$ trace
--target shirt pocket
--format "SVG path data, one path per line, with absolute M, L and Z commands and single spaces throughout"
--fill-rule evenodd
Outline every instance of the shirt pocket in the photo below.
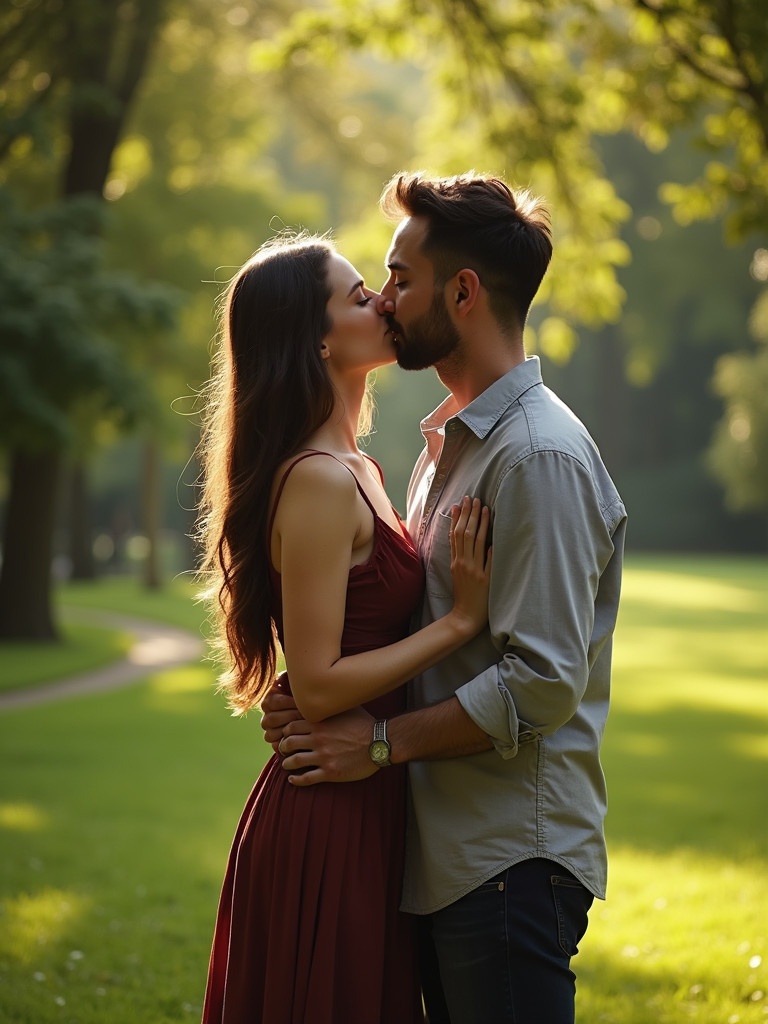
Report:
M 426 588 L 429 593 L 437 597 L 452 600 L 453 596 L 453 586 L 450 568 L 451 560 L 450 539 L 451 519 L 450 505 L 445 509 L 439 507 L 435 510 L 428 534 L 429 540 L 429 545 L 426 563 Z

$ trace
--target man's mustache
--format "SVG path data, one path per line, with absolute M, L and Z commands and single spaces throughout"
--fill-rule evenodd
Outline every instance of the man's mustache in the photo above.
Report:
M 386 314 L 385 319 L 390 331 L 394 334 L 402 335 L 403 331 L 401 326 L 392 314 Z

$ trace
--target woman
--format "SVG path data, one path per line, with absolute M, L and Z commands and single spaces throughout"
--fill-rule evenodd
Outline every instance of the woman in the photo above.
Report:
M 318 720 L 363 703 L 378 718 L 404 711 L 404 682 L 473 637 L 486 622 L 489 569 L 485 554 L 489 512 L 468 499 L 453 511 L 452 553 L 456 603 L 449 615 L 408 637 L 409 620 L 422 595 L 423 573 L 420 561 L 384 490 L 379 468 L 357 448 L 357 431 L 369 370 L 395 360 L 392 336 L 376 305 L 377 296 L 326 239 L 305 238 L 268 243 L 241 270 L 228 287 L 203 439 L 204 494 L 201 532 L 205 547 L 204 567 L 218 600 L 222 647 L 231 663 L 221 682 L 237 715 L 255 707 L 274 678 L 277 641 L 282 646 L 293 697 L 306 720 Z M 423 1020 L 411 920 L 399 912 L 404 830 L 405 773 L 393 765 L 358 783 L 300 789 L 290 785 L 275 754 L 258 779 L 241 817 L 227 868 L 214 935 L 203 1019 L 204 1024 L 412 1024 Z

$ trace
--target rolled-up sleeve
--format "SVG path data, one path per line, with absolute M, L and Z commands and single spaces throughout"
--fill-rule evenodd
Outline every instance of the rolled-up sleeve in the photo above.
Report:
M 560 451 L 540 450 L 527 455 L 503 474 L 493 504 L 493 560 L 488 629 L 499 660 L 459 688 L 456 695 L 467 713 L 491 738 L 498 753 L 507 758 L 515 756 L 520 744 L 551 734 L 573 717 L 586 690 L 591 666 L 605 638 L 595 637 L 596 606 L 601 577 L 613 553 L 611 512 L 602 505 L 600 489 L 588 466 L 574 456 Z

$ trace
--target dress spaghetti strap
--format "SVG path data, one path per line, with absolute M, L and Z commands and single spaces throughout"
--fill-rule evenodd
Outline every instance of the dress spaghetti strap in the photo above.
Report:
M 376 510 L 357 477 L 351 469 L 339 459 L 331 453 L 319 450 L 307 450 L 295 458 L 289 465 L 284 472 L 277 489 L 269 520 L 267 536 L 271 537 L 274 520 L 278 504 L 288 477 L 295 466 L 300 462 L 314 455 L 322 455 L 332 458 L 345 468 L 353 477 L 359 493 L 376 519 L 380 518 Z

